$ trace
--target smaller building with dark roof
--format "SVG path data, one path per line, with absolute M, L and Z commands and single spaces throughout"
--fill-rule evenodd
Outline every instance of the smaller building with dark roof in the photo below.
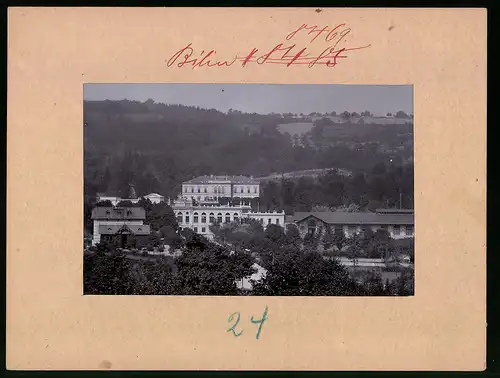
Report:
M 139 207 L 96 207 L 92 210 L 93 230 L 92 246 L 102 241 L 111 239 L 115 237 L 120 237 L 122 248 L 126 243 L 128 235 L 150 235 L 150 225 L 143 225 L 146 218 L 146 214 L 144 209 Z
M 302 236 L 309 234 L 317 235 L 318 233 L 323 234 L 328 228 L 334 232 L 337 230 L 344 232 L 345 236 L 351 236 L 370 228 L 374 233 L 379 229 L 383 229 L 387 230 L 391 238 L 397 239 L 414 237 L 414 215 L 413 210 L 403 209 L 379 209 L 375 212 L 297 212 L 292 215 L 287 217 L 285 221 L 288 224 L 296 224 Z

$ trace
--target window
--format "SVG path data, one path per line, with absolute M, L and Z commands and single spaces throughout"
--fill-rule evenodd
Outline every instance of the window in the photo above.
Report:
M 414 233 L 414 226 L 406 226 L 406 234 L 409 235 L 413 235 Z
M 398 235 L 399 236 L 401 232 L 400 227 L 399 225 L 395 225 L 394 227 L 393 225 L 393 233 L 394 235 Z
M 254 187 L 254 193 L 257 193 L 257 187 Z
M 209 216 L 209 222 L 211 223 L 215 223 L 215 218 L 214 213 L 210 213 Z
M 237 222 L 239 218 L 238 213 L 234 213 L 233 216 L 234 221 Z
M 201 197 L 199 196 L 197 196 L 197 200 L 200 201 Z
M 204 191 L 204 193 L 207 193 L 207 188 L 205 186 Z
M 250 193 L 250 189 L 251 188 L 247 187 L 247 193 Z
M 268 224 L 271 224 L 271 220 L 272 222 L 271 218 L 268 218 Z
M 198 214 L 199 213 L 195 212 L 193 217 L 193 221 L 194 223 L 198 223 L 199 219 Z
M 201 191 L 199 187 L 198 188 L 197 190 L 199 194 Z
M 240 190 L 242 190 L 239 192 L 243 193 L 244 191 L 242 186 Z
M 223 220 L 222 213 L 218 213 L 217 217 L 217 221 L 220 223 L 222 223 Z
M 189 215 L 186 215 L 185 218 L 185 222 L 188 223 L 189 223 Z
M 176 219 L 177 217 L 177 222 L 180 223 L 182 223 L 182 213 L 178 213 Z
M 198 232 L 198 227 L 194 227 L 193 230 L 194 228 L 194 232 Z
M 142 231 L 142 228 L 138 228 L 138 231 Z
M 225 215 L 225 221 L 226 223 L 230 223 L 230 215 L 231 214 L 227 213 Z
M 194 191 L 194 188 L 192 186 L 191 188 L 191 193 L 195 192 Z
M 263 218 L 260 218 L 260 223 L 263 224 L 264 222 Z
M 280 223 L 279 218 L 276 218 L 276 224 L 279 225 Z
M 307 222 L 308 232 L 310 235 L 314 235 L 316 230 L 316 221 L 313 219 L 311 219 Z
M 202 227 L 201 230 L 202 233 L 205 233 L 206 232 L 206 228 L 204 227 Z
M 108 210 L 106 210 L 106 215 L 110 215 L 110 211 Z
M 206 223 L 206 213 L 202 213 L 201 216 L 201 223 Z

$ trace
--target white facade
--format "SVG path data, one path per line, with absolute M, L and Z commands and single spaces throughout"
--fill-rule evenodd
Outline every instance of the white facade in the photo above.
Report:
M 200 201 L 208 201 L 212 199 L 227 197 L 231 198 L 235 197 L 244 198 L 258 198 L 260 193 L 260 186 L 259 182 L 247 177 L 239 176 L 215 176 L 202 176 L 186 182 L 182 184 L 182 196 L 186 198 L 193 199 Z
M 275 224 L 284 227 L 285 217 L 285 212 L 252 212 L 250 206 L 242 206 L 200 205 L 193 205 L 189 198 L 183 197 L 175 201 L 170 204 L 176 216 L 179 227 L 192 229 L 193 231 L 210 239 L 213 239 L 213 234 L 210 230 L 210 225 L 217 223 L 224 223 L 237 222 L 243 219 L 254 219 L 260 222 L 264 228 L 269 224 Z
M 153 204 L 157 204 L 161 202 L 165 201 L 165 197 L 159 194 L 155 193 L 151 193 L 145 196 L 144 197 L 144 198 L 150 200 Z
M 134 204 L 138 203 L 139 199 L 125 199 L 120 197 L 108 196 L 100 196 L 96 198 L 98 202 L 109 201 L 111 202 L 113 206 L 116 206 L 119 202 L 124 201 L 129 201 Z
M 114 207 L 115 206 L 120 202 L 123 201 L 129 201 L 134 204 L 136 204 L 139 202 L 140 198 L 129 199 L 113 196 L 98 196 L 97 199 L 98 202 L 106 201 L 110 201 Z M 149 200 L 154 204 L 156 204 L 165 201 L 165 197 L 159 194 L 155 193 L 151 193 L 143 197 Z

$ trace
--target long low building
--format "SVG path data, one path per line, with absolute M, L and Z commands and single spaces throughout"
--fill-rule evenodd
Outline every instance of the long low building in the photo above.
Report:
M 379 209 L 374 212 L 298 212 L 293 215 L 286 218 L 286 224 L 296 224 L 303 238 L 308 233 L 313 235 L 322 234 L 328 229 L 333 231 L 338 230 L 342 230 L 347 237 L 360 232 L 369 228 L 375 233 L 378 229 L 383 229 L 387 230 L 391 238 L 398 239 L 414 237 L 414 215 L 413 210 L 399 209 Z
M 196 232 L 212 240 L 213 234 L 210 229 L 210 225 L 218 223 L 222 224 L 237 221 L 244 219 L 252 219 L 256 220 L 262 224 L 264 228 L 271 223 L 283 227 L 285 226 L 285 212 L 252 212 L 250 206 L 243 205 L 235 206 L 212 204 L 205 203 L 203 204 L 194 204 L 190 198 L 179 198 L 169 203 L 176 217 L 179 227 L 184 228 L 189 228 Z

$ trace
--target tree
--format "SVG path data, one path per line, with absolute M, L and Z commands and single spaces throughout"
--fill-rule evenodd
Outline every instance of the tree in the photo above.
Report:
M 334 245 L 335 243 L 334 234 L 331 228 L 329 227 L 327 227 L 322 239 L 322 242 L 324 250 L 327 251 L 331 249 Z
M 209 242 L 203 243 L 188 243 L 185 250 L 181 256 L 176 259 L 176 264 L 178 268 L 179 290 L 181 295 L 238 295 L 239 292 L 236 286 L 236 281 L 240 280 L 244 277 L 249 276 L 255 272 L 252 266 L 253 261 L 248 254 L 244 254 L 240 252 L 232 252 L 225 248 Z
M 347 243 L 347 239 L 342 229 L 335 229 L 333 232 L 333 244 L 340 252 L 346 244 Z
M 176 230 L 173 226 L 167 225 L 169 226 L 164 226 L 160 228 L 159 232 L 164 244 L 168 245 L 174 249 L 180 248 L 182 244 L 182 239 L 178 234 Z
M 135 207 L 136 205 L 129 200 L 122 200 L 118 202 L 116 206 L 119 207 Z
M 319 233 L 316 234 L 308 233 L 304 236 L 303 241 L 304 247 L 305 247 L 311 250 L 317 250 L 318 247 L 321 239 L 321 234 Z
M 397 112 L 395 116 L 397 118 L 409 118 L 409 116 L 404 112 L 400 110 L 400 111 Z
M 269 267 L 264 278 L 259 282 L 254 283 L 253 288 L 253 295 L 261 295 L 270 296 L 274 295 L 287 296 L 334 296 L 357 295 L 360 293 L 360 289 L 350 277 L 346 270 L 335 260 L 327 261 L 318 253 L 306 251 L 300 251 L 298 248 L 289 247 L 278 250 L 275 263 Z
M 302 238 L 301 238 L 299 229 L 298 228 L 295 224 L 289 224 L 286 226 L 285 239 L 287 244 L 291 245 L 300 246 L 302 242 Z
M 265 237 L 278 246 L 282 246 L 285 242 L 286 237 L 283 229 L 281 226 L 273 224 L 269 224 L 266 228 L 265 233 Z
M 342 205 L 335 208 L 335 211 L 342 212 L 358 212 L 360 211 L 360 207 L 358 204 L 352 203 L 348 205 Z
M 108 256 L 104 251 L 99 251 L 94 254 L 84 256 L 84 294 L 98 294 L 127 295 L 133 294 L 134 282 L 129 273 L 130 266 L 130 262 L 125 256 L 118 254 Z
M 374 273 L 370 273 L 363 283 L 363 287 L 365 291 L 366 295 L 375 296 L 386 296 L 391 294 L 387 290 L 388 285 L 384 285 L 384 284 L 380 275 Z
M 387 113 L 387 117 L 392 117 L 392 113 L 388 112 L 390 113 Z
M 100 201 L 95 204 L 96 207 L 113 207 L 113 205 L 111 201 L 110 200 L 106 200 L 104 201 Z
M 165 226 L 169 226 L 176 230 L 177 230 L 178 226 L 176 218 L 174 213 L 172 209 L 169 205 L 164 202 L 159 202 L 161 203 L 153 204 L 150 206 L 146 205 L 149 209 L 149 211 L 146 211 L 146 219 L 145 223 L 150 225 L 152 229 L 156 231 Z

